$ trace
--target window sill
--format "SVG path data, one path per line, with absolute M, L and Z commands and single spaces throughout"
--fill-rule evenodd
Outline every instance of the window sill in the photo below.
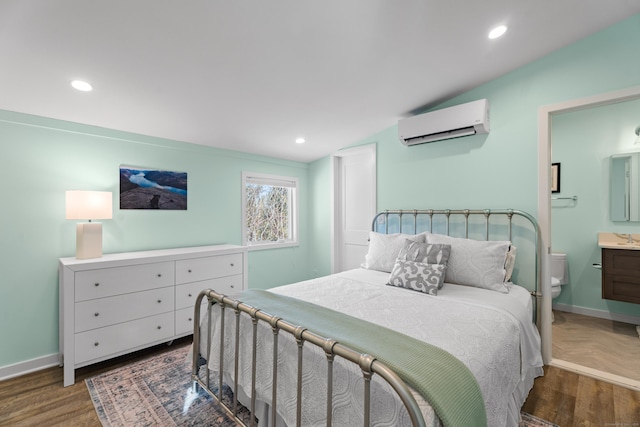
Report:
M 286 242 L 276 243 L 278 242 L 270 243 L 245 244 L 249 252 L 250 251 L 261 250 L 268 249 L 274 249 L 291 247 L 295 247 L 299 246 L 299 242 L 291 242 Z

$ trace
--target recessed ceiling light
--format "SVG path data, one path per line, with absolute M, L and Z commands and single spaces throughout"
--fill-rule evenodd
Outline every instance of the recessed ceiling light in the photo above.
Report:
M 297 144 L 301 144 L 305 143 L 305 139 L 301 137 L 299 139 L 298 137 L 295 141 Z
M 93 88 L 92 85 L 87 82 L 80 80 L 74 80 L 71 82 L 71 86 L 77 90 L 85 92 L 92 91 Z
M 507 26 L 503 25 L 499 25 L 501 26 L 496 27 L 489 32 L 488 36 L 490 39 L 494 39 L 499 37 L 503 35 L 507 30 Z

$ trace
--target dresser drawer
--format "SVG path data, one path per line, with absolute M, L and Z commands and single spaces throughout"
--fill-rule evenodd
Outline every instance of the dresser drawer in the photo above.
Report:
M 243 276 L 239 275 L 231 276 L 184 284 L 176 286 L 176 309 L 180 309 L 188 307 L 193 308 L 197 297 L 202 290 L 211 289 L 219 293 L 226 295 L 241 292 L 243 284 Z M 202 301 L 207 301 L 205 297 Z
M 175 315 L 175 323 L 176 335 L 190 334 L 193 333 L 194 323 L 194 307 L 190 307 L 176 310 Z M 201 321 L 206 318 L 207 308 L 207 304 L 205 303 L 201 305 L 200 317 Z
M 165 339 L 171 339 L 174 335 L 174 311 L 154 316 L 114 325 L 107 327 L 75 334 L 75 363 L 77 364 L 103 357 Z
M 79 302 L 75 304 L 75 332 L 80 332 L 140 318 L 173 311 L 174 307 L 174 287 L 166 287 L 151 290 Z
M 187 283 L 228 276 L 243 274 L 243 258 L 242 254 L 230 254 L 228 255 L 207 257 L 176 261 L 176 284 Z
M 157 288 L 170 286 L 174 285 L 174 262 L 169 262 L 156 263 L 82 271 L 75 273 L 75 301 L 81 301 Z

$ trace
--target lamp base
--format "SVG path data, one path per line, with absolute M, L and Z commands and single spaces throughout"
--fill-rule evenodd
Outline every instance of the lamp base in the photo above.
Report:
M 76 229 L 76 259 L 89 259 L 102 257 L 102 223 L 90 222 L 88 223 L 78 223 Z

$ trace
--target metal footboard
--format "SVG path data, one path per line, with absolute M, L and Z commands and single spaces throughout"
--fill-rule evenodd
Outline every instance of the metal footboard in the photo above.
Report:
M 298 348 L 297 378 L 296 425 L 302 426 L 302 355 L 303 347 L 306 343 L 323 349 L 327 362 L 327 387 L 326 418 L 327 426 L 332 426 L 333 384 L 333 364 L 335 356 L 339 356 L 359 367 L 364 378 L 363 401 L 363 418 L 365 427 L 370 426 L 371 392 L 371 379 L 375 373 L 392 387 L 405 406 L 413 426 L 425 426 L 425 422 L 417 403 L 407 385 L 387 366 L 370 355 L 358 352 L 328 337 L 324 337 L 246 304 L 210 290 L 204 290 L 199 294 L 195 305 L 192 377 L 194 388 L 201 387 L 220 404 L 224 411 L 240 425 L 247 426 L 239 417 L 239 405 L 237 400 L 240 341 L 240 316 L 244 315 L 249 316 L 252 322 L 252 383 L 250 395 L 251 426 L 255 426 L 256 392 L 256 351 L 258 335 L 258 322 L 264 322 L 270 326 L 273 332 L 273 365 L 272 369 L 273 381 L 271 401 L 271 425 L 276 425 L 276 421 L 278 398 L 277 394 L 278 338 L 280 333 L 290 334 L 295 338 Z M 212 389 L 209 368 L 204 379 L 199 376 L 201 339 L 201 303 L 206 296 L 209 306 L 207 323 L 211 326 L 212 306 L 217 303 L 220 308 L 220 359 L 218 368 L 219 376 L 217 380 L 218 395 Z M 224 362 L 223 354 L 225 334 L 225 312 L 229 308 L 235 315 L 235 332 L 234 336 L 235 352 L 233 383 L 234 396 L 231 408 L 222 401 Z M 206 336 L 206 360 L 210 361 L 211 341 L 212 332 L 209 327 Z

